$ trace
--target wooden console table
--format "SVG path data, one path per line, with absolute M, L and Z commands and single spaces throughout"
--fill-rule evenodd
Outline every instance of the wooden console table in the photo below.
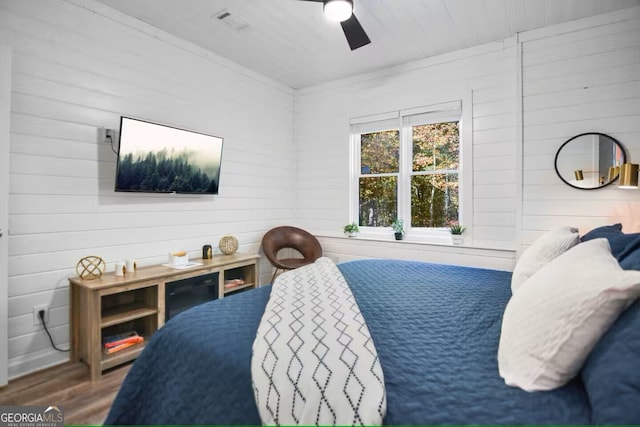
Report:
M 218 297 L 221 298 L 244 289 L 257 287 L 258 283 L 258 272 L 257 263 L 260 255 L 235 254 L 231 255 L 217 255 L 210 259 L 191 260 L 203 264 L 183 269 L 176 269 L 160 265 L 142 267 L 124 276 L 117 276 L 113 273 L 107 273 L 97 280 L 84 280 L 77 277 L 70 279 L 71 331 L 71 361 L 81 360 L 90 366 L 91 380 L 99 379 L 103 371 L 134 359 L 138 356 L 153 333 L 165 323 L 165 283 L 218 272 Z M 106 354 L 103 350 L 102 341 L 103 337 L 126 331 L 134 330 L 144 337 L 144 342 L 112 354 Z M 225 289 L 225 280 L 242 278 L 245 284 Z

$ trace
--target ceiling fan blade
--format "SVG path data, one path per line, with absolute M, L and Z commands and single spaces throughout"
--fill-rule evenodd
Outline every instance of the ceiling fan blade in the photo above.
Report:
M 352 51 L 353 50 L 357 49 L 371 42 L 369 38 L 363 28 L 354 14 L 352 14 L 350 18 L 345 21 L 341 22 L 341 25 L 350 47 Z

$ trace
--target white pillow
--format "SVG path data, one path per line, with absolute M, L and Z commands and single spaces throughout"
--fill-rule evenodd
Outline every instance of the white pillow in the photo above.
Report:
M 517 262 L 512 275 L 511 288 L 513 293 L 530 277 L 542 267 L 580 242 L 578 229 L 573 227 L 565 226 L 549 231 L 536 240 L 521 256 Z
M 607 239 L 595 239 L 580 244 L 550 262 L 529 279 L 512 297 L 505 310 L 498 352 L 499 373 L 507 385 L 516 386 L 528 391 L 554 389 L 565 384 L 576 375 L 593 347 L 624 309 L 640 295 L 640 271 L 623 270 L 611 253 Z

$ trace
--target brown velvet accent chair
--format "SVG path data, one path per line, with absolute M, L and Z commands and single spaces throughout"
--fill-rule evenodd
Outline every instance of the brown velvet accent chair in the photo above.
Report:
M 263 236 L 262 243 L 262 249 L 269 262 L 276 268 L 271 280 L 272 284 L 279 270 L 292 270 L 312 263 L 322 256 L 322 249 L 317 239 L 308 232 L 299 228 L 290 226 L 280 226 L 270 230 Z M 278 252 L 283 249 L 293 249 L 302 254 L 303 258 L 278 258 Z

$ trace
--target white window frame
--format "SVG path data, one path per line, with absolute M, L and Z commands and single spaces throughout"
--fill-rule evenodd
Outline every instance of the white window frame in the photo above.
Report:
M 473 210 L 472 183 L 473 170 L 472 165 L 472 125 L 471 104 L 471 93 L 460 100 L 367 116 L 352 118 L 350 122 L 350 153 L 349 218 L 348 222 L 359 222 L 359 179 L 363 176 L 360 169 L 361 165 L 360 134 L 393 129 L 400 131 L 399 173 L 375 174 L 375 176 L 398 176 L 397 202 L 398 217 L 405 221 L 405 240 L 432 243 L 451 243 L 450 234 L 448 228 L 431 228 L 411 227 L 410 211 L 411 207 L 411 176 L 436 173 L 446 173 L 446 170 L 438 170 L 431 172 L 412 172 L 412 127 L 416 125 L 455 121 L 459 121 L 459 132 L 460 142 L 458 178 L 459 182 L 459 222 L 468 229 L 467 235 L 471 234 L 471 219 Z M 392 240 L 393 234 L 391 227 L 378 227 L 360 226 L 360 236 Z

